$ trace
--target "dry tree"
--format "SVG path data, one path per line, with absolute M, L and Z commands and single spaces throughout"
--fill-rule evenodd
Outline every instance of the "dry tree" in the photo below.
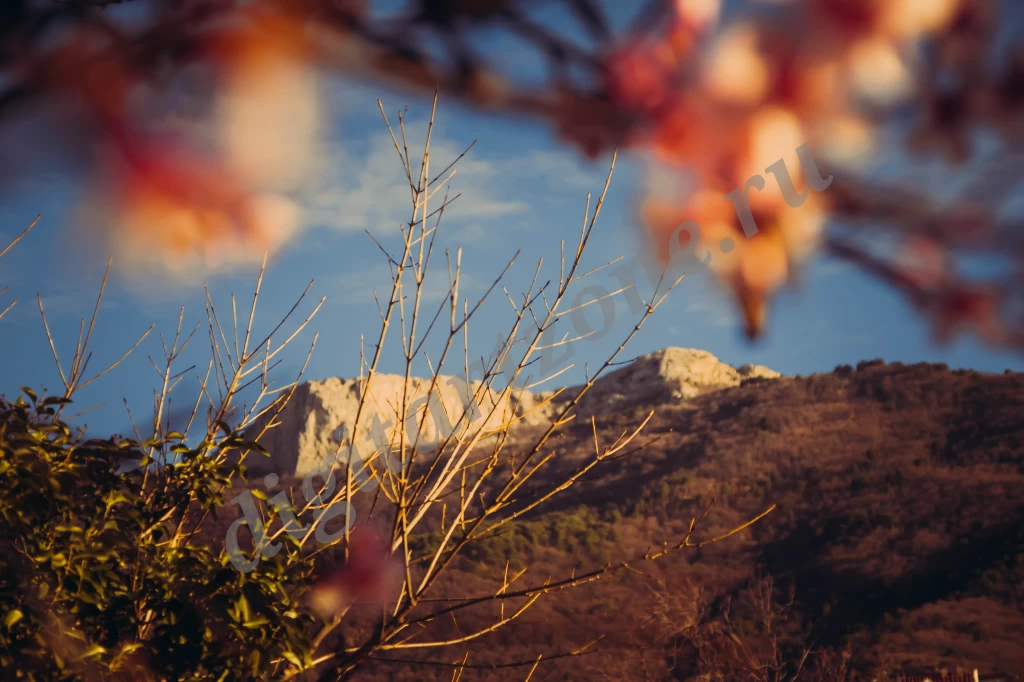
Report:
M 799 680 L 846 679 L 836 676 L 847 674 L 847 661 L 838 650 L 817 647 L 812 633 L 805 627 L 794 609 L 795 590 L 792 584 L 781 586 L 771 575 L 761 575 L 725 594 L 711 595 L 700 585 L 684 585 L 682 589 L 670 589 L 661 581 L 650 581 L 652 607 L 644 619 L 643 638 L 635 638 L 634 647 L 668 655 L 673 673 L 683 679 L 733 679 L 754 682 L 795 682 Z
M 266 334 L 256 332 L 256 308 L 264 282 L 261 268 L 248 314 L 240 320 L 234 296 L 228 319 L 206 291 L 205 325 L 211 355 L 182 430 L 172 430 L 170 397 L 194 367 L 177 367 L 202 324 L 188 330 L 183 310 L 171 338 L 160 337 L 163 361 L 152 363 L 159 379 L 151 424 L 133 422 L 134 439 L 90 439 L 72 432 L 61 413 L 81 388 L 110 370 L 85 378 L 103 287 L 88 326 L 84 320 L 69 369 L 61 364 L 40 297 L 40 313 L 63 385 L 60 396 L 28 396 L 0 404 L 0 478 L 5 490 L 0 512 L 9 522 L 0 539 L 7 548 L 0 563 L 4 620 L 1 662 L 29 674 L 85 679 L 344 679 L 387 662 L 449 669 L 457 679 L 468 669 L 519 669 L 527 680 L 549 660 L 577 657 L 594 643 L 502 661 L 472 647 L 521 618 L 538 601 L 672 555 L 733 537 L 772 511 L 772 507 L 726 532 L 701 533 L 710 506 L 691 520 L 688 530 L 641 553 L 542 578 L 502 560 L 478 591 L 452 591 L 461 555 L 524 521 L 601 465 L 643 452 L 641 433 L 654 412 L 610 442 L 602 442 L 594 416 L 589 419 L 594 448 L 586 459 L 562 465 L 557 434 L 576 419 L 576 407 L 681 279 L 659 281 L 635 324 L 612 355 L 578 387 L 528 395 L 526 390 L 561 376 L 532 376 L 539 354 L 577 339 L 550 339 L 554 321 L 575 311 L 571 292 L 602 267 L 583 266 L 614 170 L 614 158 L 601 194 L 592 205 L 589 195 L 577 244 L 562 247 L 557 278 L 546 279 L 542 261 L 536 263 L 528 289 L 515 295 L 502 283 L 514 259 L 474 304 L 463 295 L 461 252 L 448 253 L 449 292 L 436 310 L 426 310 L 424 291 L 457 160 L 437 174 L 431 171 L 430 143 L 436 96 L 418 169 L 408 150 L 404 117 L 389 131 L 410 184 L 411 211 L 396 252 L 379 243 L 393 274 L 391 291 L 380 307 L 381 330 L 361 370 L 359 407 L 335 453 L 295 488 L 272 496 L 251 487 L 252 508 L 219 537 L 226 495 L 271 455 L 260 442 L 279 422 L 303 375 L 279 387 L 270 376 L 287 349 L 321 309 L 322 298 L 281 341 L 282 328 L 305 301 L 311 282 L 282 320 Z M 503 341 L 474 378 L 468 331 L 476 313 L 500 290 L 512 311 Z M 383 404 L 372 404 L 387 337 L 398 333 L 404 368 L 399 391 Z M 354 446 L 372 409 L 395 416 L 388 442 L 367 457 Z M 439 390 L 451 365 L 466 378 L 454 404 Z M 429 421 L 439 409 L 448 425 L 423 447 Z M 441 335 L 440 354 L 431 358 L 426 352 L 431 334 Z M 430 370 L 426 381 L 413 376 L 421 360 Z M 544 417 L 520 429 L 528 413 Z M 326 528 L 341 515 L 343 527 Z
M 659 282 L 644 311 L 616 351 L 579 387 L 544 393 L 527 407 L 521 405 L 525 390 L 563 374 L 520 381 L 542 351 L 577 339 L 548 340 L 553 322 L 573 309 L 565 305 L 569 292 L 605 266 L 584 270 L 582 264 L 611 180 L 614 160 L 601 194 L 592 207 L 589 196 L 579 240 L 566 256 L 564 240 L 557 280 L 544 280 L 541 261 L 535 266 L 530 287 L 517 297 L 500 284 L 514 259 L 474 304 L 460 297 L 461 251 L 448 255 L 449 292 L 436 310 L 423 309 L 423 290 L 441 220 L 450 200 L 444 191 L 453 166 L 431 175 L 430 135 L 437 103 L 436 97 L 418 170 L 409 154 L 402 114 L 397 131 L 387 123 L 409 183 L 412 206 L 397 253 L 380 246 L 392 269 L 392 291 L 380 306 L 381 328 L 359 384 L 360 403 L 339 447 L 337 475 L 329 465 L 316 473 L 325 479 L 310 501 L 297 509 L 301 518 L 313 517 L 297 545 L 311 547 L 324 508 L 345 503 L 359 509 L 359 492 L 366 489 L 361 507 L 370 511 L 363 524 L 384 527 L 377 558 L 352 556 L 351 545 L 373 553 L 373 544 L 355 543 L 360 521 L 333 534 L 346 551 L 347 563 L 322 579 L 313 596 L 329 619 L 315 640 L 324 647 L 311 650 L 309 668 L 319 670 L 317 679 L 341 679 L 377 660 L 424 662 L 417 654 L 440 650 L 452 669 L 537 666 L 546 655 L 531 660 L 467 662 L 468 653 L 458 649 L 513 622 L 545 595 L 590 583 L 681 550 L 717 542 L 748 527 L 771 509 L 719 536 L 700 538 L 696 533 L 708 510 L 693 520 L 688 532 L 640 555 L 524 585 L 528 567 L 511 573 L 509 563 L 493 566 L 494 590 L 476 595 L 449 595 L 439 588 L 441 578 L 470 547 L 500 533 L 564 491 L 604 463 L 641 453 L 645 445 L 635 443 L 652 415 L 608 444 L 599 441 L 596 422 L 592 416 L 593 453 L 570 471 L 544 476 L 559 454 L 551 438 L 576 417 L 576 406 L 679 281 Z M 499 289 L 513 310 L 503 342 L 485 363 L 482 378 L 472 378 L 468 328 L 476 311 Z M 372 405 L 374 384 L 388 332 L 398 328 L 404 367 L 402 386 L 389 405 Z M 355 441 L 372 406 L 397 423 L 385 448 L 355 458 Z M 346 618 L 362 598 L 380 609 L 362 639 L 341 636 L 346 646 L 330 649 L 333 631 L 345 632 Z M 436 637 L 432 625 L 493 605 L 491 620 L 473 630 L 448 637 Z M 425 391 L 413 388 L 413 369 L 432 330 L 444 335 L 439 356 L 422 358 L 430 369 Z M 452 358 L 466 391 L 453 405 L 439 393 Z M 440 409 L 448 426 L 424 449 L 419 441 Z M 530 411 L 550 415 L 539 425 L 527 430 L 529 440 L 511 437 Z M 364 560 L 377 569 L 369 585 L 345 567 Z M 395 580 L 389 593 L 385 584 L 389 561 L 395 561 Z M 269 542 L 286 536 L 283 523 L 268 534 Z M 552 654 L 556 658 L 582 653 L 581 649 Z M 430 199 L 444 197 L 432 212 Z M 427 404 L 414 412 L 413 402 Z

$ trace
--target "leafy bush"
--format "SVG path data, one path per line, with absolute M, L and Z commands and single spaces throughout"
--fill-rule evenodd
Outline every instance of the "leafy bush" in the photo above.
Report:
M 234 570 L 225 551 L 188 537 L 193 523 L 223 504 L 223 492 L 243 466 L 218 464 L 218 453 L 252 447 L 229 429 L 191 449 L 174 433 L 165 441 L 140 443 L 124 439 L 83 439 L 58 414 L 67 400 L 57 397 L 38 398 L 26 389 L 27 399 L 0 400 L 0 607 L 0 663 L 9 679 L 147 679 L 265 680 L 286 660 L 301 660 L 310 649 L 306 630 L 312 618 L 298 608 L 310 562 L 294 551 L 282 551 L 247 574 Z M 177 462 L 144 475 L 136 464 L 148 465 L 151 453 L 167 447 L 178 455 Z

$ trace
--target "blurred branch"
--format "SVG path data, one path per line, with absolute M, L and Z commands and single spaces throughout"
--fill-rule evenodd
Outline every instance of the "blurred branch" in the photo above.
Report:
M 996 219 L 995 199 L 1014 190 L 1024 132 L 1019 92 L 1024 72 L 1024 46 L 1015 43 L 993 58 L 1003 10 L 994 0 L 949 0 L 927 13 L 892 14 L 888 3 L 870 3 L 855 17 L 837 0 L 801 0 L 760 12 L 744 4 L 723 17 L 712 3 L 673 3 L 651 0 L 638 9 L 628 30 L 614 31 L 598 0 L 557 0 L 583 30 L 588 46 L 582 48 L 571 26 L 533 15 L 541 3 L 524 0 L 412 0 L 403 12 L 381 14 L 373 0 L 226 2 L 136 2 L 150 11 L 129 22 L 115 19 L 114 0 L 70 0 L 40 4 L 23 0 L 8 6 L 4 30 L 0 30 L 0 118 L 16 105 L 63 101 L 82 105 L 81 123 L 130 159 L 161 157 L 158 152 L 135 148 L 148 143 L 139 112 L 126 104 L 133 97 L 153 96 L 178 73 L 195 63 L 212 67 L 218 89 L 259 53 L 264 67 L 279 57 L 428 95 L 441 90 L 478 109 L 537 118 L 590 159 L 618 148 L 635 150 L 694 173 L 702 191 L 728 193 L 764 168 L 757 141 L 792 137 L 844 162 L 836 166 L 838 181 L 818 207 L 802 206 L 804 224 L 782 216 L 785 203 L 764 198 L 758 208 L 763 235 L 733 258 L 759 260 L 757 266 L 719 271 L 743 311 L 750 336 L 761 334 L 768 300 L 815 250 L 825 211 L 895 237 L 926 236 L 948 254 L 970 251 L 1024 254 L 1020 221 Z M 858 183 L 855 168 L 882 131 L 910 122 L 904 153 L 920 157 L 939 151 L 952 166 L 973 159 L 975 133 L 982 128 L 999 139 L 1004 151 L 997 162 L 969 166 L 976 175 L 970 195 L 951 203 L 938 191 L 924 199 L 903 189 L 903 182 Z M 671 251 L 665 240 L 681 220 L 691 218 L 739 232 L 739 222 L 695 201 L 693 191 L 679 187 L 665 201 L 671 225 L 654 220 L 646 198 L 640 212 L 659 252 Z M 473 36 L 496 29 L 519 38 L 548 66 L 546 79 L 525 78 L 505 55 L 474 48 Z M 401 119 L 402 140 L 391 131 L 413 195 L 419 185 L 433 186 L 449 169 L 432 178 L 414 179 Z M 879 59 L 900 72 L 889 79 L 875 65 Z M 764 270 L 783 272 L 776 279 L 748 274 Z M 918 43 L 924 46 L 917 61 L 905 56 Z M 1005 344 L 1020 347 L 1019 337 L 1011 334 Z M 435 213 L 416 213 L 415 225 Z

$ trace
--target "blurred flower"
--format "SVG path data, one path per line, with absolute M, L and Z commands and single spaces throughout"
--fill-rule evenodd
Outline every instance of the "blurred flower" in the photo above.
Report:
M 652 112 L 664 103 L 673 89 L 678 66 L 675 56 L 666 44 L 657 42 L 642 42 L 628 45 L 611 56 L 608 61 L 606 77 L 608 90 L 619 104 L 633 110 L 645 112 Z
M 792 276 L 799 265 L 806 261 L 818 248 L 825 222 L 825 204 L 818 194 L 810 192 L 802 205 L 796 208 L 787 206 L 777 188 L 766 187 L 762 193 L 774 197 L 769 201 L 749 203 L 759 232 L 747 240 L 734 205 L 725 196 L 724 189 L 703 187 L 680 197 L 650 196 L 640 205 L 640 218 L 654 238 L 656 252 L 664 262 L 677 259 L 679 253 L 689 255 L 694 268 L 705 262 L 719 280 L 733 293 L 744 317 L 747 334 L 754 339 L 763 331 L 768 301 Z M 695 221 L 699 227 L 679 230 L 677 245 L 668 241 L 686 221 Z M 684 270 L 689 269 L 686 261 L 677 263 Z M 759 193 L 751 192 L 750 199 Z
M 699 40 L 718 20 L 721 12 L 721 0 L 674 0 L 672 20 L 666 43 L 678 60 L 691 55 Z
M 147 51 L 137 61 L 131 37 L 90 21 L 59 37 L 66 43 L 40 57 L 27 50 L 12 75 L 76 104 L 68 118 L 87 120 L 101 149 L 99 175 L 110 181 L 101 194 L 111 208 L 109 237 L 135 260 L 212 266 L 247 260 L 280 246 L 299 227 L 299 208 L 284 195 L 303 186 L 316 167 L 323 120 L 314 61 L 420 88 L 453 82 L 463 99 L 488 108 L 535 112 L 552 122 L 560 136 L 591 158 L 624 144 L 647 151 L 664 165 L 689 172 L 694 184 L 645 200 L 640 212 L 662 259 L 678 246 L 665 243 L 682 221 L 695 220 L 703 229 L 690 250 L 712 255 L 709 267 L 735 292 L 752 335 L 761 330 L 768 299 L 818 246 L 826 207 L 908 221 L 899 227 L 950 244 L 980 237 L 975 216 L 921 216 L 906 208 L 839 187 L 821 198 L 808 191 L 795 151 L 805 144 L 833 167 L 864 163 L 875 147 L 884 116 L 914 95 L 921 126 L 910 136 L 911 150 L 939 149 L 959 161 L 971 152 L 969 130 L 979 119 L 1013 140 L 1024 138 L 1024 52 L 1012 53 L 1000 73 L 989 77 L 987 58 L 999 17 L 997 0 L 792 0 L 766 11 L 755 8 L 711 37 L 725 3 L 720 0 L 675 0 L 659 3 L 663 12 L 625 42 L 606 41 L 598 19 L 580 5 L 576 8 L 599 36 L 595 53 L 579 65 L 595 78 L 575 89 L 562 69 L 545 89 L 519 88 L 515 79 L 462 63 L 441 63 L 418 38 L 419 28 L 460 18 L 509 22 L 504 1 L 423 2 L 405 32 L 374 35 L 369 0 L 289 3 L 218 3 L 224 12 L 197 10 L 195 22 L 181 41 L 168 30 L 167 54 Z M 213 70 L 211 155 L 190 154 L 185 146 L 154 140 L 141 112 L 154 110 L 150 73 L 136 73 L 136 64 L 164 68 L 165 62 L 197 60 Z M 758 175 L 765 180 L 764 189 L 745 191 L 744 199 L 759 228 L 754 235 L 744 206 L 742 227 L 728 194 Z M 913 263 L 915 282 L 934 280 L 934 261 Z M 551 55 L 567 51 L 558 32 L 540 41 Z
M 801 265 L 807 262 L 817 251 L 820 246 L 826 222 L 828 206 L 827 197 L 809 191 L 809 195 L 800 207 L 794 208 L 786 206 L 780 215 L 778 228 L 784 245 L 788 261 L 792 264 Z
M 707 94 L 723 103 L 746 105 L 753 105 L 762 101 L 767 96 L 771 78 L 770 66 L 760 51 L 758 44 L 758 31 L 751 25 L 742 24 L 728 30 L 716 41 L 702 70 L 701 83 Z
M 917 288 L 927 289 L 937 286 L 947 273 L 947 260 L 945 252 L 934 240 L 922 237 L 912 237 L 905 242 L 900 249 L 901 256 L 900 273 Z
M 268 63 L 258 71 L 246 69 L 233 74 L 218 99 L 218 120 L 229 169 L 239 177 L 247 179 L 257 186 L 296 189 L 307 179 L 315 161 L 321 121 L 315 82 L 309 69 L 301 64 L 281 61 Z
M 610 99 L 562 88 L 557 94 L 550 113 L 559 135 L 565 140 L 575 145 L 587 158 L 594 159 L 600 154 L 624 141 L 634 121 L 633 116 L 618 106 Z
M 809 7 L 811 18 L 814 24 L 830 34 L 832 41 L 839 43 L 871 33 L 877 27 L 885 5 L 890 0 L 810 0 Z
M 796 209 L 785 207 L 770 213 L 755 213 L 759 229 L 758 233 L 746 240 L 737 222 L 727 228 L 723 223 L 715 223 L 705 234 L 708 249 L 714 249 L 715 256 L 710 265 L 721 281 L 735 295 L 744 319 L 746 335 L 755 339 L 763 333 L 768 303 L 777 291 L 795 275 L 798 266 L 817 250 L 824 223 L 824 212 L 811 194 L 803 206 Z M 724 238 L 730 238 L 731 251 L 727 254 L 720 254 Z
M 319 99 L 300 25 L 283 13 L 246 8 L 233 17 L 236 21 L 204 36 L 200 55 L 213 67 L 215 78 L 212 153 L 198 154 L 191 149 L 198 140 L 195 125 L 188 135 L 158 139 L 151 131 L 154 122 L 147 119 L 153 92 L 106 37 L 82 33 L 40 62 L 42 80 L 52 92 L 82 108 L 83 118 L 93 123 L 96 166 L 92 175 L 102 181 L 79 211 L 130 270 L 146 276 L 158 269 L 186 276 L 262 259 L 264 252 L 277 250 L 299 227 L 300 207 L 280 192 L 299 188 L 312 172 L 321 126 Z
M 792 44 L 787 42 L 776 50 L 774 58 L 777 63 L 774 99 L 793 110 L 803 119 L 834 115 L 848 110 L 847 104 L 850 86 L 842 60 L 831 52 L 817 49 L 793 53 Z M 785 41 L 785 36 L 774 36 L 772 46 L 778 45 L 778 41 Z
M 965 4 L 976 3 L 976 0 L 812 0 L 810 4 L 812 13 L 819 23 L 835 32 L 839 38 L 856 38 L 874 34 L 901 41 L 914 39 L 925 34 L 937 32 L 950 24 Z
M 690 235 L 701 239 L 701 243 L 705 248 L 716 239 L 727 237 L 734 238 L 743 236 L 734 209 L 721 192 L 700 188 L 684 197 L 649 196 L 640 204 L 640 218 L 654 236 L 655 249 L 664 264 L 676 254 L 676 246 L 668 242 L 678 226 L 687 221 L 696 221 L 701 227 L 700 235 Z M 685 253 L 693 253 L 704 261 L 702 250 L 695 244 L 691 246 L 687 230 L 680 233 L 678 247 Z
M 952 21 L 962 0 L 889 0 L 881 7 L 880 26 L 883 31 L 894 38 L 901 40 L 913 39 L 923 34 L 933 33 L 946 27 Z
M 724 110 L 696 92 L 692 93 L 678 93 L 660 110 L 650 129 L 646 143 L 657 160 L 673 166 L 690 168 L 706 183 L 720 182 L 724 174 L 731 178 L 731 170 L 722 166 L 731 154 L 737 132 L 744 119 L 738 112 Z
M 721 12 L 722 0 L 674 0 L 674 17 L 677 23 L 698 31 L 706 30 L 718 20 Z
M 323 617 L 332 616 L 355 604 L 381 604 L 392 598 L 394 592 L 401 587 L 402 568 L 391 554 L 387 545 L 369 529 L 362 527 L 353 530 L 349 535 L 348 560 L 344 565 L 321 578 L 314 587 L 310 596 L 311 607 Z
M 260 188 L 294 189 L 308 180 L 320 141 L 322 125 L 320 97 L 302 27 L 287 14 L 249 8 L 244 14 L 241 25 L 212 39 L 209 47 L 220 81 L 216 99 L 216 118 L 228 171 Z
M 92 214 L 90 224 L 104 228 L 109 246 L 121 257 L 129 271 L 145 274 L 154 268 L 190 275 L 197 271 L 259 261 L 266 251 L 274 252 L 297 230 L 299 218 L 299 207 L 285 197 L 271 194 L 255 195 L 233 182 L 231 175 L 217 170 L 211 161 L 187 155 L 176 147 L 141 144 L 126 158 L 109 155 L 106 184 L 91 200 L 85 211 Z
M 877 148 L 877 133 L 874 127 L 864 119 L 852 114 L 840 114 L 835 116 L 821 118 L 810 123 L 807 140 L 810 146 L 822 159 L 831 164 L 848 167 L 853 167 L 866 163 Z
M 753 339 L 760 337 L 764 330 L 770 296 L 790 276 L 782 243 L 773 232 L 759 234 L 746 243 L 734 275 L 724 281 L 734 292 L 739 302 L 745 325 L 744 329 L 748 338 Z
M 731 175 L 726 180 L 731 187 L 742 187 L 750 177 L 766 174 L 766 169 L 781 158 L 786 162 L 786 167 L 795 187 L 801 188 L 804 183 L 802 168 L 795 151 L 807 140 L 801 121 L 791 110 L 776 106 L 767 106 L 759 109 L 746 119 L 733 138 L 735 161 Z M 762 192 L 750 191 L 747 198 L 753 209 L 770 209 L 784 204 L 784 197 L 773 183 L 769 183 Z
M 943 342 L 950 340 L 960 331 L 966 329 L 973 329 L 987 342 L 997 345 L 1005 341 L 1007 334 L 1007 330 L 1001 319 L 1000 308 L 1004 295 L 1001 291 L 988 287 L 973 287 L 966 285 L 954 285 L 939 295 L 931 305 L 935 325 L 935 334 L 938 341 Z
M 84 113 L 96 123 L 107 126 L 117 126 L 125 116 L 130 89 L 139 82 L 137 76 L 131 72 L 103 37 L 82 31 L 75 34 L 64 44 L 38 58 L 30 60 L 25 66 L 32 74 L 32 80 L 39 84 L 45 92 L 69 105 L 82 108 Z
M 110 52 L 110 45 L 83 34 L 48 56 L 44 63 L 45 81 L 55 94 L 82 110 L 82 117 L 93 124 L 96 168 L 91 173 L 100 183 L 78 209 L 88 227 L 99 232 L 97 241 L 113 249 L 128 270 L 147 276 L 154 269 L 180 273 L 261 259 L 265 250 L 274 250 L 296 229 L 298 208 L 283 197 L 255 194 L 218 159 L 187 152 L 183 139 L 159 140 L 143 130 L 145 122 L 133 97 L 140 94 L 141 80 Z
M 909 96 L 913 87 L 913 80 L 901 54 L 894 43 L 880 36 L 869 36 L 856 41 L 846 56 L 848 72 L 855 94 L 863 98 L 872 105 L 890 106 Z

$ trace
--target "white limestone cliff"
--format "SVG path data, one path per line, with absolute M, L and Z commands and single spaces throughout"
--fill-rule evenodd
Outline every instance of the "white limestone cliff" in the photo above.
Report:
M 702 393 L 740 385 L 745 379 L 780 377 L 779 373 L 760 365 L 745 365 L 737 369 L 722 362 L 705 350 L 669 347 L 638 358 L 631 363 L 598 379 L 577 408 L 582 415 L 598 414 L 639 405 L 655 405 L 693 398 Z M 339 449 L 339 435 L 352 429 L 358 407 L 360 391 L 366 380 L 333 378 L 301 384 L 280 417 L 259 441 L 273 454 L 270 460 L 253 454 L 247 462 L 252 471 L 303 474 L 334 458 Z M 499 427 L 503 420 L 515 418 L 520 425 L 546 424 L 561 402 L 542 404 L 548 395 L 517 391 L 503 398 L 494 391 L 480 393 L 476 412 L 466 412 L 479 385 L 443 376 L 428 398 L 430 379 L 412 378 L 406 399 L 411 409 L 406 421 L 407 444 L 418 435 L 418 450 L 427 451 L 450 435 L 454 424 L 464 438 Z M 386 439 L 397 443 L 397 409 L 402 400 L 403 376 L 378 374 L 373 378 L 355 442 L 360 455 L 368 459 Z M 371 433 L 374 423 L 381 426 Z

